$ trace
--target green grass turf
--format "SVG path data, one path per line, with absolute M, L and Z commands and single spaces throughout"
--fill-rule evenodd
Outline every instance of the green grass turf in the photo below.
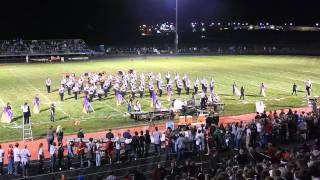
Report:
M 46 130 L 50 124 L 48 108 L 51 102 L 57 102 L 56 117 L 56 121 L 53 125 L 61 124 L 64 128 L 65 133 L 75 133 L 79 127 L 75 127 L 73 123 L 74 119 L 80 119 L 81 123 L 80 127 L 84 128 L 85 132 L 104 130 L 110 128 L 129 126 L 138 124 L 132 120 L 123 117 L 123 112 L 125 112 L 127 105 L 116 106 L 113 96 L 101 102 L 97 101 L 92 102 L 97 112 L 88 114 L 82 114 L 82 97 L 76 101 L 72 97 L 65 94 L 66 101 L 60 103 L 57 90 L 51 94 L 47 94 L 44 82 L 47 77 L 51 78 L 53 82 L 53 90 L 57 89 L 61 78 L 64 72 L 74 72 L 78 74 L 86 72 L 97 72 L 104 71 L 108 73 L 115 73 L 119 70 L 127 71 L 130 67 L 137 71 L 146 73 L 151 71 L 155 73 L 162 72 L 164 78 L 165 72 L 170 71 L 173 79 L 173 72 L 179 72 L 181 75 L 186 72 L 192 80 L 192 86 L 196 77 L 209 79 L 214 78 L 216 82 L 215 92 L 219 94 L 225 104 L 225 110 L 221 115 L 232 115 L 255 112 L 255 100 L 264 100 L 268 110 L 290 107 L 296 107 L 307 106 L 304 98 L 304 81 L 310 78 L 313 82 L 313 89 L 314 95 L 318 95 L 320 88 L 320 57 L 292 56 L 227 56 L 193 57 L 166 57 L 109 59 L 101 61 L 76 62 L 72 62 L 60 64 L 0 64 L 0 102 L 10 102 L 16 119 L 12 124 L 8 125 L 4 124 L 0 124 L 0 141 L 16 140 L 22 137 L 21 129 L 15 127 L 22 123 L 20 106 L 26 101 L 30 103 L 31 110 L 33 106 L 32 102 L 34 95 L 38 93 L 40 95 L 41 113 L 37 115 L 32 115 L 33 129 L 33 134 L 37 137 L 45 135 Z M 245 103 L 232 95 L 232 84 L 235 80 L 238 86 L 244 85 L 247 95 Z M 260 82 L 264 82 L 267 88 L 266 92 L 267 96 L 263 98 L 258 96 L 259 92 L 258 87 Z M 292 82 L 296 82 L 300 91 L 297 96 L 291 96 Z M 144 111 L 150 110 L 150 102 L 149 98 L 145 98 L 141 101 Z M 165 95 L 161 100 L 163 106 L 168 106 Z M 183 94 L 182 99 L 192 97 L 187 97 Z

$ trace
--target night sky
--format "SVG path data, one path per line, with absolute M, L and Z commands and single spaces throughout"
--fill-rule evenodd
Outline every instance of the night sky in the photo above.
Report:
M 129 38 L 137 33 L 138 25 L 145 23 L 149 24 L 169 21 L 173 22 L 175 13 L 175 0 L 68 0 L 18 0 L 10 1 L 8 0 L 0 4 L 0 39 L 11 39 L 15 38 L 32 39 L 59 38 L 83 38 L 87 40 L 102 40 L 114 39 L 120 37 L 125 38 Z M 274 23 L 294 22 L 295 24 L 310 25 L 320 20 L 320 13 L 316 1 L 265 0 L 180 0 L 179 8 L 180 22 L 182 26 L 192 21 L 232 21 L 239 20 L 254 23 L 262 21 L 268 21 Z

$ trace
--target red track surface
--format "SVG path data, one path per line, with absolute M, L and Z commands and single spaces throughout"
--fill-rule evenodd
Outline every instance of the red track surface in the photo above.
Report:
M 38 156 L 37 155 L 38 145 L 42 142 L 44 146 L 45 157 L 49 159 L 49 154 L 47 148 L 47 140 L 44 138 L 40 138 L 42 139 L 38 139 L 31 142 L 26 142 L 31 153 L 31 160 L 36 160 Z M 249 122 L 254 118 L 255 114 L 256 113 L 249 113 L 251 114 L 246 114 L 234 116 L 230 116 L 220 117 L 220 118 L 219 122 L 225 124 L 242 121 L 244 123 Z M 135 127 L 122 129 L 114 129 L 113 132 L 116 136 L 119 132 L 122 135 L 123 132 L 129 129 L 131 133 L 138 131 L 138 132 L 142 130 L 144 131 L 148 129 L 153 132 L 153 128 L 148 125 L 144 125 L 146 126 Z M 106 132 L 104 131 L 102 132 L 86 133 L 85 136 L 87 138 L 91 137 L 94 138 L 100 138 L 105 137 Z M 8 148 L 9 144 L 13 144 L 13 145 L 18 142 L 20 144 L 20 148 L 23 148 L 25 142 L 21 141 L 13 141 L 15 142 L 10 142 L 1 144 L 6 153 Z M 310 108 L 292 108 L 293 111 L 297 110 L 299 112 L 305 111 L 306 112 L 312 111 L 312 109 Z M 156 124 L 160 131 L 164 131 L 165 129 L 165 123 L 159 123 L 161 124 Z M 64 144 L 66 143 L 66 139 L 76 137 L 75 133 L 74 135 L 68 135 L 64 136 Z M 7 158 L 5 158 L 5 163 L 7 163 Z M 286 108 L 285 112 L 289 111 Z

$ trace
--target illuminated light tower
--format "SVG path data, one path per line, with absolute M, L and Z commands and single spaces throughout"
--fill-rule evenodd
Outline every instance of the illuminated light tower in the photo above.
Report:
M 178 53 L 179 43 L 178 27 L 178 0 L 176 0 L 176 19 L 175 26 L 176 24 L 175 35 L 175 39 L 174 43 L 175 47 L 175 53 Z

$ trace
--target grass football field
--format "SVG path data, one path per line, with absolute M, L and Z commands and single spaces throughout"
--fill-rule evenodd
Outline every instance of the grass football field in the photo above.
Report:
M 83 128 L 85 132 L 105 130 L 109 128 L 124 127 L 139 124 L 123 116 L 127 108 L 127 103 L 117 107 L 113 94 L 102 101 L 95 100 L 92 104 L 97 112 L 86 114 L 82 113 L 83 93 L 77 101 L 73 99 L 73 95 L 69 96 L 65 92 L 65 102 L 60 102 L 57 90 L 63 73 L 72 72 L 78 74 L 88 72 L 99 72 L 103 71 L 114 74 L 119 70 L 126 71 L 130 69 L 146 73 L 151 71 L 155 74 L 161 72 L 165 85 L 165 72 L 170 71 L 172 80 L 175 72 L 182 74 L 187 73 L 193 85 L 195 79 L 205 77 L 209 80 L 213 77 L 216 83 L 215 91 L 226 105 L 225 110 L 221 115 L 234 115 L 255 112 L 255 102 L 263 99 L 268 110 L 306 106 L 304 87 L 304 81 L 310 78 L 313 82 L 313 95 L 320 95 L 320 57 L 290 56 L 206 56 L 200 57 L 189 56 L 185 57 L 169 57 L 125 58 L 107 59 L 99 61 L 73 62 L 58 64 L 0 64 L 0 106 L 10 101 L 14 114 L 14 122 L 10 124 L 0 124 L 0 142 L 22 139 L 21 123 L 22 119 L 20 106 L 27 100 L 32 111 L 33 106 L 32 102 L 35 95 L 39 93 L 41 113 L 36 115 L 32 114 L 31 118 L 33 125 L 33 133 L 35 137 L 45 136 L 46 130 L 51 123 L 49 119 L 49 107 L 52 102 L 56 102 L 56 120 L 53 126 L 62 125 L 65 133 L 75 133 L 79 127 Z M 235 80 L 239 88 L 243 85 L 246 90 L 246 100 L 242 101 L 232 95 L 232 84 Z M 52 87 L 55 91 L 49 94 L 46 91 L 45 80 L 49 76 L 52 80 Z M 143 111 L 150 111 L 150 99 L 146 96 L 141 102 Z M 265 83 L 267 97 L 259 97 L 259 85 L 261 81 Z M 293 82 L 298 84 L 298 96 L 291 96 L 291 90 Z M 165 87 L 164 95 L 161 99 L 162 106 L 168 107 L 169 103 L 166 99 Z M 187 97 L 184 90 L 180 99 L 190 99 L 191 95 Z M 73 125 L 75 120 L 80 120 L 80 126 Z

